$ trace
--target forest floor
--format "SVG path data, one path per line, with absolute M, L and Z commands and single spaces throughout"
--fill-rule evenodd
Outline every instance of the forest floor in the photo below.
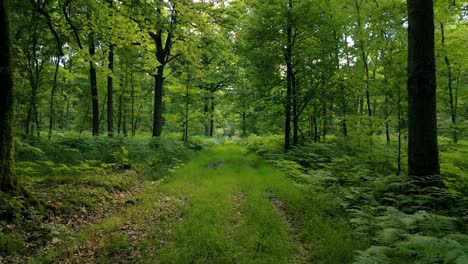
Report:
M 120 211 L 111 214 L 70 236 L 68 240 L 58 241 L 47 246 L 28 262 L 33 263 L 55 262 L 59 263 L 221 263 L 346 263 L 351 261 L 354 250 L 365 247 L 357 241 L 353 241 L 347 233 L 346 228 L 336 220 L 329 217 L 323 208 L 324 199 L 301 187 L 277 169 L 257 155 L 238 145 L 221 145 L 194 154 L 192 159 L 177 169 L 170 175 L 156 182 L 146 182 L 144 189 L 133 197 L 130 204 Z

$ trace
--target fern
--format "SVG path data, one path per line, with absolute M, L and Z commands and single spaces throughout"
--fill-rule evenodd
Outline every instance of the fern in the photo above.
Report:
M 356 251 L 357 255 L 354 262 L 356 264 L 389 264 L 393 263 L 391 258 L 388 255 L 392 249 L 388 247 L 382 246 L 371 246 L 371 247 L 364 251 Z

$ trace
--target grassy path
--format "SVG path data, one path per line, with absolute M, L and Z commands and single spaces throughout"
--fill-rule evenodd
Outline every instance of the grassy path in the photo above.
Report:
M 165 182 L 154 185 L 148 185 L 146 192 L 136 199 L 136 203 L 120 214 L 112 216 L 84 231 L 70 243 L 65 243 L 31 262 L 64 262 L 79 263 L 88 262 L 111 263 L 313 263 L 348 263 L 352 257 L 352 251 L 358 247 L 340 227 L 325 212 L 326 201 L 305 191 L 276 169 L 254 154 L 249 154 L 245 148 L 234 145 L 224 145 L 198 153 L 191 161 L 180 168 Z

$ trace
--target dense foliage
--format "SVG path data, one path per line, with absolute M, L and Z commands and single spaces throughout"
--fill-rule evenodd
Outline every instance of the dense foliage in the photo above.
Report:
M 281 150 L 282 139 L 277 137 L 249 137 L 245 143 L 251 149 L 262 155 L 283 170 L 303 187 L 325 195 L 332 201 L 327 209 L 331 219 L 338 217 L 346 220 L 356 239 L 367 239 L 371 245 L 366 251 L 358 251 L 354 263 L 394 263 L 398 262 L 413 263 L 464 263 L 468 257 L 468 216 L 467 212 L 468 200 L 466 189 L 468 183 L 467 166 L 463 155 L 468 147 L 465 141 L 458 142 L 456 150 L 446 138 L 442 145 L 442 168 L 447 170 L 447 189 L 430 188 L 422 189 L 411 179 L 406 176 L 395 174 L 396 168 L 388 149 L 375 149 L 370 159 L 366 151 L 341 140 L 332 140 L 327 143 L 312 143 L 297 147 L 285 154 Z
M 185 246 L 180 255 L 168 248 L 167 260 L 189 263 L 192 256 L 240 262 L 231 256 L 236 246 L 221 240 L 223 236 L 210 229 L 201 229 L 207 237 L 192 233 L 190 223 L 205 228 L 208 220 L 219 219 L 222 223 L 230 216 L 221 207 L 238 205 L 252 195 L 248 217 L 263 216 L 255 220 L 275 219 L 271 226 L 283 240 L 265 246 L 276 249 L 282 262 L 287 263 L 292 246 L 284 242 L 289 239 L 317 245 L 302 250 L 302 261 L 373 263 L 468 263 L 468 129 L 468 0 L 434 0 L 435 77 L 437 89 L 436 111 L 437 128 L 431 131 L 436 148 L 438 139 L 440 152 L 427 153 L 436 159 L 440 156 L 440 175 L 408 176 L 408 142 L 416 137 L 407 131 L 416 123 L 410 116 L 407 70 L 408 62 L 408 6 L 401 0 L 97 0 L 9 0 L 1 3 L 2 13 L 9 14 L 10 27 L 2 22 L 2 35 L 11 36 L 11 43 L 5 40 L 2 61 L 2 73 L 13 74 L 14 86 L 8 85 L 0 122 L 2 146 L 2 169 L 7 168 L 12 177 L 3 174 L 0 196 L 0 262 L 51 261 L 76 254 L 77 244 L 105 238 L 107 244 L 93 261 L 112 262 L 125 253 L 131 263 L 132 234 L 114 230 L 117 226 L 145 236 L 143 249 L 154 250 L 151 245 L 158 236 L 170 236 L 174 225 L 178 226 L 176 236 Z M 244 254 L 260 254 L 263 261 L 267 259 L 261 240 L 269 225 L 251 220 L 256 229 L 243 222 L 248 232 L 238 234 L 250 247 Z M 167 229 L 144 230 L 157 210 L 164 211 L 168 206 L 175 210 L 159 215 Z M 254 154 L 243 153 L 242 147 L 213 147 L 226 143 L 240 143 L 284 172 L 280 174 Z M 226 179 L 216 190 L 217 174 L 210 170 L 206 179 L 189 169 L 204 171 L 219 166 Z M 206 252 L 186 245 L 195 237 L 194 243 L 208 244 Z M 239 171 L 255 174 L 255 186 L 251 186 Z M 168 175 L 174 180 L 160 189 L 168 193 L 154 195 Z M 225 159 L 212 163 L 218 154 L 228 159 L 229 168 L 222 167 Z M 128 227 L 141 215 L 138 232 Z M 14 133 L 14 160 L 11 154 L 11 129 Z M 236 180 L 247 189 L 236 194 Z M 192 198 L 196 199 L 191 209 L 182 209 Z M 190 222 L 176 225 L 185 213 Z M 210 246 L 223 253 L 213 257 Z M 197 152 L 212 146 L 215 152 Z M 202 185 L 208 191 L 204 193 L 195 187 Z M 97 229 L 110 233 L 99 237 Z M 12 179 L 8 185 L 3 183 L 4 179 Z

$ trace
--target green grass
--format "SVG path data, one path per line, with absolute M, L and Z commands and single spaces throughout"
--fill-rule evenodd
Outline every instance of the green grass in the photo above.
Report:
M 145 192 L 136 198 L 140 203 L 85 230 L 69 242 L 64 243 L 40 257 L 36 257 L 33 262 L 57 262 L 66 259 L 76 262 L 91 262 L 110 263 L 119 260 L 134 263 L 337 263 L 348 263 L 352 261 L 354 250 L 367 248 L 362 242 L 352 239 L 347 228 L 328 212 L 330 205 L 328 200 L 301 187 L 274 167 L 255 154 L 250 153 L 243 147 L 235 145 L 222 145 L 193 154 L 191 161 L 176 170 L 173 175 L 155 184 L 148 183 Z

